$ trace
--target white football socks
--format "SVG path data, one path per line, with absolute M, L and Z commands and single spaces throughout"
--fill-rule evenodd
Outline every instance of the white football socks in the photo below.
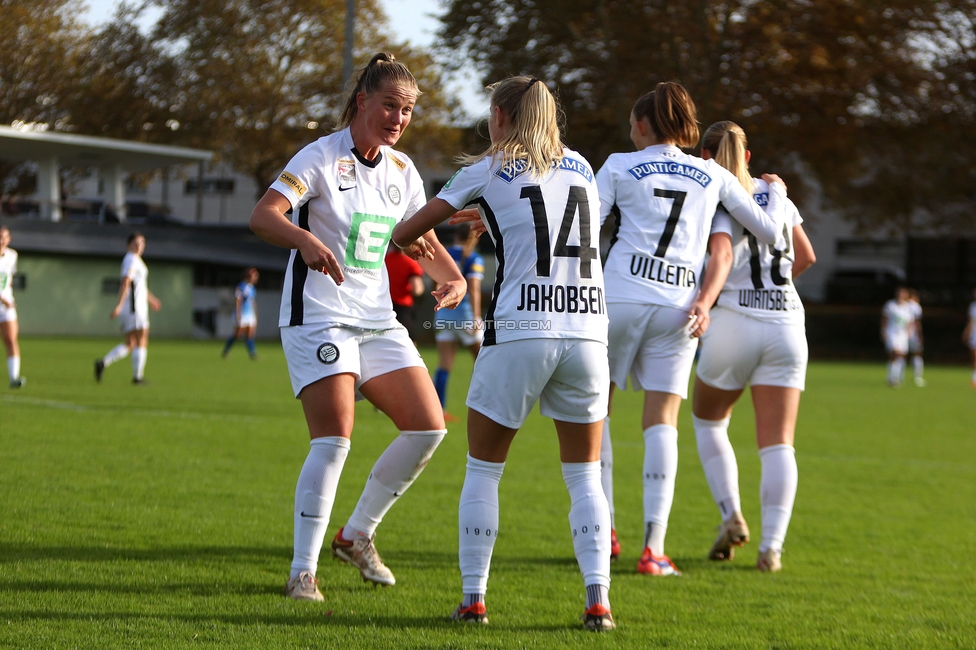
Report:
M 701 419 L 693 415 L 693 420 L 699 457 L 714 500 L 720 511 L 723 521 L 728 521 L 737 512 L 741 510 L 736 457 L 728 436 L 728 429 L 730 418 L 715 421 Z
M 760 499 L 762 511 L 762 538 L 759 548 L 760 552 L 768 550 L 781 551 L 784 543 L 794 504 L 798 480 L 798 473 L 794 447 L 786 444 L 779 444 L 759 449 L 762 469 L 760 489 Z
M 329 522 L 339 479 L 350 448 L 350 439 L 336 436 L 311 439 L 310 450 L 299 476 L 296 488 L 294 516 L 294 551 L 290 577 L 294 577 L 303 571 L 309 571 L 315 575 L 319 556 Z
M 583 578 L 584 586 L 588 588 L 595 585 L 609 589 L 610 583 L 610 520 L 608 504 L 601 483 L 601 470 L 599 461 L 578 463 L 562 463 L 562 473 L 571 501 L 569 520 L 576 558 Z M 598 600 L 602 600 L 605 593 L 601 590 L 589 590 Z M 610 602 L 600 603 L 608 607 Z
M 343 538 L 351 542 L 359 536 L 371 537 L 384 516 L 396 501 L 405 492 L 424 469 L 446 433 L 446 429 L 425 431 L 401 431 L 375 463 L 356 507 L 343 530 Z
M 916 381 L 923 378 L 924 367 L 924 363 L 923 359 L 921 355 L 915 355 L 912 360 L 913 366 L 913 376 Z
M 128 347 L 123 343 L 114 347 L 102 360 L 105 367 L 112 365 L 112 364 L 125 358 L 129 355 L 130 351 Z
M 148 350 L 146 347 L 137 347 L 133 349 L 132 354 L 133 379 L 142 380 L 144 376 L 144 370 L 146 365 Z
M 645 449 L 643 482 L 644 488 L 644 517 L 646 529 L 651 529 L 644 544 L 650 547 L 655 556 L 664 556 L 664 540 L 674 496 L 675 476 L 678 463 L 677 428 L 667 425 L 661 424 L 650 427 L 644 431 Z
M 888 383 L 892 385 L 900 384 L 902 382 L 905 363 L 904 358 L 897 358 L 888 363 Z
M 465 478 L 459 502 L 459 562 L 462 579 L 462 590 L 465 595 L 486 594 L 492 550 L 498 533 L 499 510 L 498 488 L 506 463 L 494 463 L 475 459 L 468 455 Z
M 603 490 L 608 502 L 610 513 L 611 528 L 615 528 L 613 485 L 613 452 L 610 434 L 610 418 L 608 415 L 603 422 L 603 428 L 600 459 L 601 475 L 601 482 Z
M 20 377 L 20 368 L 21 362 L 19 356 L 11 356 L 6 359 L 9 380 L 12 382 L 16 380 Z

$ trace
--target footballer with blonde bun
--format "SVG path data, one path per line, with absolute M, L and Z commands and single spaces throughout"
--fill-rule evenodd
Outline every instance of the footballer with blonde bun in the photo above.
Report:
M 713 232 L 726 234 L 723 245 L 731 247 L 734 262 L 711 314 L 711 324 L 702 337 L 693 397 L 693 418 L 698 452 L 714 500 L 722 518 L 719 534 L 707 556 L 713 560 L 733 560 L 734 548 L 749 541 L 749 530 L 741 509 L 736 458 L 727 433 L 733 407 L 748 383 L 751 387 L 761 468 L 760 498 L 762 517 L 762 534 L 756 568 L 773 573 L 781 569 L 781 554 L 796 494 L 797 476 L 794 442 L 800 395 L 804 388 L 808 357 L 804 310 L 792 281 L 815 262 L 814 250 L 802 227 L 802 220 L 793 202 L 786 200 L 786 221 L 774 245 L 763 243 L 721 209 L 714 219 Z M 713 159 L 735 175 L 760 206 L 769 200 L 769 185 L 765 180 L 751 178 L 747 167 L 750 156 L 744 131 L 732 121 L 711 124 L 702 139 L 702 159 Z

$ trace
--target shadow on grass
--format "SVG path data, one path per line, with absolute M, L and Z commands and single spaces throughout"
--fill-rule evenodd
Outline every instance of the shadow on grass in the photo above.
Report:
M 25 544 L 0 544 L 0 564 L 42 560 L 51 561 L 111 562 L 120 561 L 175 561 L 194 562 L 212 559 L 231 559 L 252 560 L 256 558 L 290 560 L 292 549 L 282 546 L 239 547 L 233 546 L 176 546 L 145 549 L 115 548 L 100 546 L 36 546 Z
M 266 615 L 258 614 L 157 614 L 118 612 L 58 612 L 6 609 L 1 612 L 6 621 L 35 622 L 39 621 L 62 622 L 80 621 L 87 623 L 124 621 L 128 624 L 146 622 L 150 624 L 167 623 L 181 623 L 186 624 L 215 623 L 236 626 L 262 626 L 335 628 L 347 632 L 351 628 L 394 630 L 419 629 L 431 631 L 458 631 L 479 636 L 516 632 L 564 632 L 582 631 L 579 624 L 508 625 L 495 623 L 487 627 L 456 623 L 446 615 L 429 617 L 417 616 L 360 614 L 323 609 L 321 604 L 308 607 L 307 611 L 296 611 L 293 615 L 283 614 Z

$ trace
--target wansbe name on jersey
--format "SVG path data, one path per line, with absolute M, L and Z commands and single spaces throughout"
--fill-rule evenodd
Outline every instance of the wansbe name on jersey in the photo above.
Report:
M 557 285 L 542 285 L 531 283 L 523 283 L 520 288 L 520 299 L 516 311 L 531 311 L 557 313 L 604 314 L 605 310 L 603 287 L 591 286 Z
M 630 264 L 630 271 L 633 276 L 664 284 L 687 288 L 697 286 L 697 278 L 694 270 L 681 266 L 668 263 L 662 259 L 634 254 Z
M 744 289 L 738 291 L 738 302 L 739 306 L 753 309 L 769 311 L 796 311 L 800 309 L 800 303 L 795 293 L 774 289 Z

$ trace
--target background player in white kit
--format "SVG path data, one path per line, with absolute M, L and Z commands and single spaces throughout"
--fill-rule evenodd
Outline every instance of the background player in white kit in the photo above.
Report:
M 972 294 L 973 300 L 970 304 L 968 310 L 968 318 L 967 325 L 963 333 L 963 341 L 969 346 L 972 361 L 973 373 L 972 371 L 971 382 L 973 388 L 976 388 L 976 289 Z
M 920 302 L 920 293 L 915 289 L 909 289 L 909 301 L 912 310 L 913 324 L 909 334 L 908 355 L 911 359 L 912 364 L 913 378 L 915 385 L 921 387 L 925 387 L 923 354 L 924 348 L 924 338 L 922 324 L 923 311 Z
M 375 463 L 356 508 L 332 541 L 332 555 L 358 568 L 364 580 L 393 586 L 394 575 L 382 562 L 373 543 L 376 528 L 388 510 L 420 474 L 446 433 L 442 411 L 422 358 L 394 314 L 384 259 L 394 224 L 415 212 L 425 201 L 422 181 L 410 158 L 392 149 L 408 125 L 419 90 L 411 72 L 390 54 L 376 54 L 359 75 L 339 121 L 340 130 L 310 144 L 296 154 L 256 206 L 251 216 L 250 227 L 267 242 L 292 249 L 283 289 L 279 326 L 294 393 L 301 401 L 312 442 L 297 482 L 294 507 L 294 549 L 286 595 L 295 599 L 323 601 L 315 575 L 341 472 L 349 450 L 356 397 L 364 397 L 389 416 L 400 433 Z M 465 281 L 433 233 L 410 250 L 440 287 L 432 293 L 441 307 L 455 306 L 464 295 Z
M 759 242 L 744 228 L 734 223 L 723 210 L 716 216 L 714 230 L 728 234 L 734 257 L 732 268 L 711 314 L 711 324 L 702 339 L 693 399 L 694 424 L 699 455 L 714 499 L 723 518 L 719 534 L 708 556 L 714 560 L 732 560 L 734 549 L 749 540 L 748 526 L 741 512 L 736 458 L 727 434 L 732 408 L 747 384 L 751 385 L 762 474 L 760 492 L 763 531 L 757 566 L 761 571 L 778 571 L 781 567 L 780 557 L 792 511 L 797 485 L 797 469 L 793 444 L 800 396 L 804 386 L 808 354 L 803 306 L 791 281 L 815 262 L 814 251 L 801 225 L 802 219 L 792 202 L 787 201 L 786 221 L 775 246 Z M 749 152 L 744 131 L 735 123 L 726 121 L 710 125 L 702 139 L 702 156 L 730 169 L 761 206 L 769 199 L 766 181 L 751 178 L 748 171 Z
M 603 298 L 603 280 L 596 243 L 599 231 L 597 190 L 591 166 L 577 153 L 561 145 L 556 103 L 545 84 L 536 79 L 519 75 L 492 86 L 489 131 L 492 144 L 484 154 L 465 159 L 470 165 L 461 169 L 421 211 L 395 229 L 394 241 L 405 245 L 471 202 L 479 204 L 496 250 L 497 268 L 491 303 L 486 317 L 484 344 L 475 364 L 467 401 L 469 455 L 459 507 L 459 556 L 464 597 L 451 617 L 462 622 L 488 623 L 484 601 L 492 552 L 498 533 L 498 488 L 511 442 L 538 399 L 541 413 L 554 420 L 559 440 L 563 475 L 572 503 L 569 517 L 575 552 L 586 590 L 585 628 L 592 630 L 614 629 L 608 594 L 610 581 L 610 526 L 608 505 L 600 484 L 599 451 L 609 378 L 606 350 L 607 323 Z
M 914 315 L 912 306 L 910 302 L 908 289 L 904 287 L 898 287 L 895 292 L 895 297 L 885 303 L 882 311 L 881 328 L 881 336 L 889 357 L 887 368 L 887 379 L 889 386 L 898 387 L 903 382 L 905 360 L 908 350 L 909 341 L 914 325 Z
M 697 145 L 699 133 L 695 106 L 686 90 L 677 83 L 661 83 L 637 100 L 630 117 L 632 138 L 637 152 L 612 154 L 598 173 L 601 221 L 614 212 L 620 216 L 605 266 L 608 305 L 611 379 L 614 385 L 625 389 L 629 375 L 635 389 L 645 390 L 642 424 L 645 446 L 644 472 L 644 547 L 637 571 L 650 575 L 673 575 L 679 572 L 664 552 L 664 543 L 673 496 L 677 457 L 677 422 L 680 403 L 685 398 L 698 337 L 708 328 L 710 306 L 719 292 L 731 259 L 709 265 L 704 278 L 700 277 L 715 211 L 720 202 L 762 242 L 773 243 L 781 230 L 786 186 L 775 176 L 766 177 L 771 183 L 769 215 L 758 206 L 730 172 L 713 162 L 682 153 L 679 148 Z M 604 427 L 602 453 L 604 489 L 612 505 L 612 453 L 609 418 Z
M 9 229 L 5 227 L 0 227 L 0 333 L 6 353 L 6 362 L 10 389 L 20 388 L 25 384 L 25 380 L 20 374 L 21 363 L 18 338 L 18 323 L 16 306 L 13 294 L 13 280 L 16 270 L 18 256 L 17 252 L 9 247 L 11 236 Z
M 123 259 L 120 275 L 119 301 L 109 316 L 113 319 L 118 318 L 125 341 L 115 347 L 101 359 L 95 360 L 95 379 L 100 382 L 105 368 L 132 354 L 133 384 L 140 384 L 144 382 L 144 373 L 148 351 L 149 319 L 149 307 L 158 312 L 161 302 L 148 289 L 148 269 L 141 256 L 145 249 L 146 243 L 145 237 L 140 232 L 132 232 L 127 239 L 128 252 Z

